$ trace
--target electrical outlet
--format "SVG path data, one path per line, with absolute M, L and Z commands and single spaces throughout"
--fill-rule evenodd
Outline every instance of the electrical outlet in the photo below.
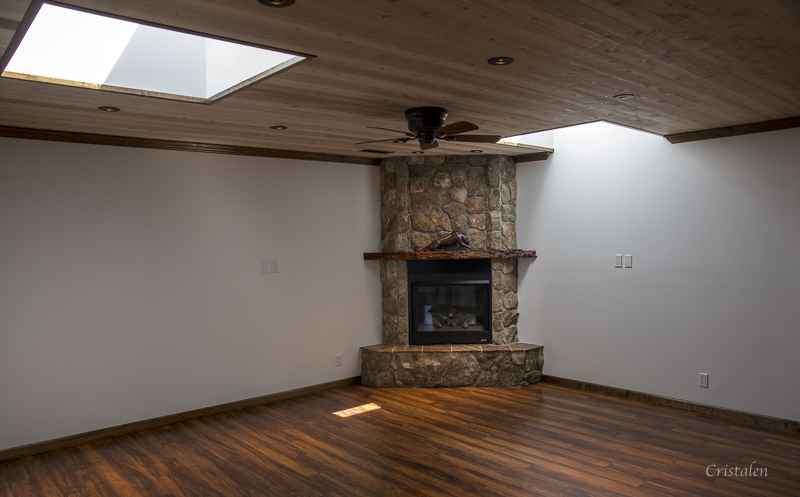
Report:
M 342 366 L 342 354 L 336 354 L 335 357 L 335 367 L 339 367 Z
M 273 273 L 278 273 L 278 261 L 276 260 L 271 260 L 270 263 L 270 272 Z
M 615 254 L 615 268 L 622 268 L 623 264 L 623 254 Z
M 708 374 L 706 373 L 700 373 L 699 376 L 699 386 L 704 388 L 708 388 Z

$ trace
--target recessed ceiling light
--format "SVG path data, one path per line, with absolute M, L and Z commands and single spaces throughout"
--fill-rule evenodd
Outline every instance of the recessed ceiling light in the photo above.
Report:
M 272 7 L 287 7 L 293 4 L 295 0 L 258 0 L 259 3 L 265 6 Z
M 3 77 L 109 91 L 203 103 L 210 103 L 241 88 L 276 74 L 307 58 L 299 54 L 287 53 L 262 47 L 154 26 L 48 3 L 42 3 L 2 73 Z
M 620 94 L 613 96 L 612 99 L 617 101 L 621 101 L 635 98 L 635 95 L 631 94 Z
M 510 57 L 493 57 L 495 58 L 490 58 L 487 62 L 491 65 L 506 65 L 510 64 L 514 62 L 514 59 Z
M 288 129 L 288 126 L 282 125 L 274 125 L 276 126 L 271 126 L 270 129 L 277 130 L 284 130 Z
M 483 150 L 475 149 L 477 150 L 472 150 L 469 152 L 474 153 L 483 153 Z
M 120 108 L 111 106 L 99 106 L 98 109 L 99 110 L 106 112 L 110 112 L 111 113 L 120 111 Z

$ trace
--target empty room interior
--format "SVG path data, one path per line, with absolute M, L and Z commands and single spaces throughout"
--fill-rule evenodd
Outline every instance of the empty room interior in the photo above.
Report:
M 501 496 L 800 495 L 800 347 L 800 4 L 795 0 L 635 0 L 482 0 L 314 0 L 0 0 L 0 496 L 96 495 Z

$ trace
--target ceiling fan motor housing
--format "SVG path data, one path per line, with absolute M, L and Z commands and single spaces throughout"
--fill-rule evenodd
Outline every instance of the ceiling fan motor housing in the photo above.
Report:
M 417 135 L 421 143 L 433 143 L 436 138 L 435 132 L 439 128 L 443 127 L 448 114 L 446 108 L 436 107 L 419 107 L 409 109 L 405 111 L 405 117 L 408 122 L 408 127 L 411 132 Z

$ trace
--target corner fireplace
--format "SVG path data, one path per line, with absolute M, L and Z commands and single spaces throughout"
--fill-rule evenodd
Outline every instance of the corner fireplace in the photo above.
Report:
M 488 259 L 476 260 L 419 260 L 408 261 L 409 329 L 409 345 L 460 344 L 492 344 L 491 313 L 491 265 Z
M 504 155 L 387 157 L 381 164 L 381 252 L 365 253 L 364 260 L 380 261 L 382 323 L 382 344 L 361 347 L 361 380 L 364 385 L 379 387 L 452 387 L 525 386 L 540 381 L 543 361 L 542 346 L 518 342 L 518 259 L 536 259 L 536 251 L 518 250 L 516 243 L 516 166 L 513 159 Z M 474 250 L 464 251 L 452 244 L 441 250 L 428 250 L 431 245 L 455 232 L 465 234 Z

